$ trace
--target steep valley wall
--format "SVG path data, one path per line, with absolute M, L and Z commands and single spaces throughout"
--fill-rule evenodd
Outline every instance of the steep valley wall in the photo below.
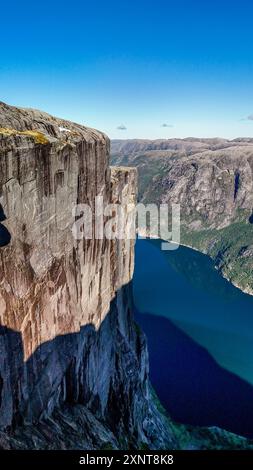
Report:
M 148 381 L 147 351 L 144 338 L 133 322 L 130 285 L 134 263 L 134 240 L 113 240 L 101 239 L 77 240 L 72 235 L 73 207 L 77 204 L 88 204 L 94 209 L 95 196 L 102 196 L 105 204 L 120 203 L 127 212 L 127 204 L 135 203 L 136 185 L 136 170 L 109 167 L 109 141 L 103 133 L 68 122 L 60 120 L 38 111 L 14 108 L 1 103 L 0 108 L 0 197 L 3 227 L 10 233 L 10 243 L 0 248 L 0 429 L 5 430 L 40 422 L 47 419 L 64 406 L 78 404 L 86 407 L 84 414 L 107 423 L 107 432 L 96 431 L 92 441 L 87 438 L 92 432 L 88 430 L 82 441 L 89 447 L 100 447 L 108 438 L 108 433 L 124 440 L 160 445 L 168 440 L 162 418 L 152 409 Z M 33 447 L 38 439 L 31 430 L 28 445 Z M 126 223 L 134 216 L 126 212 Z M 8 439 L 4 438 L 5 446 L 10 445 Z

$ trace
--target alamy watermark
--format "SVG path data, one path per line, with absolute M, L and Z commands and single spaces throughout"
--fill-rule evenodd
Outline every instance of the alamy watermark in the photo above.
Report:
M 88 204 L 79 204 L 74 207 L 72 213 L 75 220 L 72 227 L 72 231 L 73 235 L 76 240 L 89 239 L 130 240 L 134 240 L 137 235 L 142 238 L 159 238 L 163 240 L 161 247 L 162 250 L 176 250 L 180 244 L 180 204 L 174 204 L 170 205 L 166 204 L 146 204 L 141 203 L 135 204 L 104 204 L 103 196 L 96 196 L 93 208 Z

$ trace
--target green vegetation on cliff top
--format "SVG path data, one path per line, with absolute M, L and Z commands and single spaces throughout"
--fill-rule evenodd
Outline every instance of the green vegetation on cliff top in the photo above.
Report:
M 34 130 L 19 131 L 14 129 L 6 128 L 0 128 L 0 134 L 6 136 L 21 135 L 31 137 L 34 139 L 35 143 L 40 144 L 46 144 L 49 142 L 45 135 L 38 131 Z

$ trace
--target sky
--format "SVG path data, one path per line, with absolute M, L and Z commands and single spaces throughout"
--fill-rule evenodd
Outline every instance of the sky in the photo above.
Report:
M 252 42 L 253 20 L 253 0 L 230 1 L 226 0 L 139 0 L 131 1 L 97 0 L 93 2 L 84 0 L 74 0 L 67 2 L 57 0 L 40 2 L 15 0 L 1 3 L 0 100 L 17 106 L 39 108 L 52 114 L 79 122 L 106 132 L 110 138 L 133 138 L 216 137 L 233 138 L 241 136 L 253 137 L 253 51 Z

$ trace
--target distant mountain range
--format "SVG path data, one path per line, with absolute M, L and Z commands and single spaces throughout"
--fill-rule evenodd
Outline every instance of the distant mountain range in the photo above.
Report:
M 177 203 L 181 205 L 181 217 L 182 221 L 181 234 L 182 243 L 189 245 L 211 256 L 220 270 L 231 282 L 247 292 L 253 294 L 253 138 L 239 138 L 231 141 L 219 138 L 207 139 L 188 138 L 186 139 L 150 140 L 114 140 L 111 144 L 111 161 L 113 165 L 134 166 L 138 168 L 139 178 L 139 200 L 146 203 Z
M 253 145 L 253 138 L 238 138 L 233 140 L 229 140 L 220 138 L 196 138 L 191 137 L 183 139 L 158 139 L 154 140 L 142 139 L 135 139 L 123 140 L 119 139 L 111 141 L 111 149 L 112 155 L 118 154 L 123 155 L 133 155 L 142 152 L 148 152 L 175 151 L 186 152 L 187 154 L 192 153 L 201 152 L 207 150 L 215 150 L 234 147 Z

